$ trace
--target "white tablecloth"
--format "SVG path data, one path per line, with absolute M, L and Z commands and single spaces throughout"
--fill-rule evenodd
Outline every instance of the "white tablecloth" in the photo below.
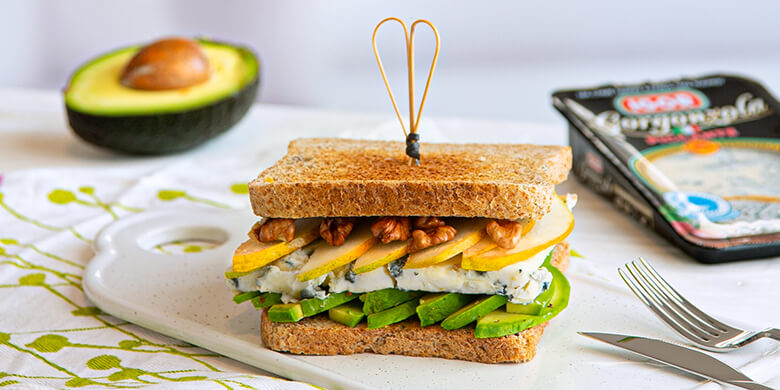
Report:
M 193 384 L 239 388 L 243 383 L 257 388 L 306 388 L 310 386 L 263 377 L 263 372 L 102 314 L 86 300 L 80 288 L 80 274 L 92 255 L 90 241 L 101 227 L 126 214 L 173 204 L 192 204 L 204 207 L 248 207 L 244 184 L 285 152 L 288 140 L 305 136 L 402 137 L 392 114 L 374 115 L 257 105 L 235 129 L 200 149 L 180 155 L 161 157 L 129 157 L 99 150 L 79 141 L 68 131 L 57 92 L 0 89 L 0 312 L 0 384 L 42 384 L 55 387 L 100 384 L 104 386 L 189 386 Z M 640 255 L 652 261 L 667 278 L 703 309 L 726 318 L 737 318 L 757 328 L 780 325 L 780 258 L 712 266 L 698 264 L 570 179 L 559 192 L 579 192 L 581 201 L 574 214 L 579 221 L 569 242 L 608 278 L 616 278 L 615 267 Z M 423 141 L 447 139 L 468 142 L 518 142 L 566 144 L 565 124 L 531 124 L 438 118 L 421 124 Z M 208 244 L 189 243 L 167 247 L 159 250 L 208 250 Z M 629 240 L 643 249 L 642 254 L 624 250 L 622 244 Z

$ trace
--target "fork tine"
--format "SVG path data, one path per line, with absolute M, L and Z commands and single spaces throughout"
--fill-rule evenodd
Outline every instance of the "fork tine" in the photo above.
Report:
M 727 325 L 715 319 L 703 312 L 691 303 L 680 294 L 660 276 L 660 275 L 648 262 L 639 256 L 639 260 L 642 264 L 665 290 L 687 310 L 714 328 L 723 332 L 740 332 L 740 330 Z
M 622 267 L 618 269 L 620 276 L 626 283 L 636 296 L 662 320 L 675 330 L 679 334 L 698 343 L 704 342 L 707 340 L 691 332 L 681 326 L 665 312 L 662 310 L 652 297 L 650 293 L 645 290 L 638 279 L 632 274 L 628 264 L 624 265 L 628 271 L 627 273 Z
M 713 336 L 703 331 L 697 327 L 695 323 L 686 318 L 682 317 L 678 312 L 674 310 L 664 298 L 658 295 L 651 282 L 642 275 L 636 264 L 636 263 L 627 264 L 628 271 L 645 291 L 655 302 L 669 318 L 675 322 L 682 328 L 686 330 L 689 339 L 693 334 L 698 340 L 709 341 Z
M 718 337 L 722 333 L 719 329 L 714 328 L 679 305 L 679 303 L 658 285 L 658 281 L 636 262 L 632 262 L 631 264 L 640 276 L 646 281 L 648 286 L 651 287 L 656 296 L 678 316 L 701 334 L 701 337 L 709 339 L 714 337 Z
M 693 325 L 708 333 L 712 336 L 717 338 L 723 335 L 724 330 L 718 328 L 713 326 L 708 322 L 686 308 L 679 299 L 683 297 L 678 293 L 674 294 L 668 290 L 665 286 L 672 287 L 660 275 L 658 272 L 653 272 L 650 265 L 640 257 L 640 262 L 632 262 L 633 265 L 652 286 L 658 294 L 665 298 L 672 307 L 684 318 Z
M 650 300 L 649 295 L 644 292 L 642 288 L 638 285 L 638 281 L 623 268 L 619 266 L 618 271 L 621 277 L 628 286 L 637 297 L 654 312 L 659 315 L 666 315 L 663 313 L 659 313 L 659 309 L 654 302 Z

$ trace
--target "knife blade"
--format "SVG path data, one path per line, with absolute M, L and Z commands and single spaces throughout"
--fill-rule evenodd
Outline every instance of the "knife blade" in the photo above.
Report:
M 577 332 L 580 334 L 635 353 L 705 378 L 748 389 L 772 389 L 755 382 L 741 372 L 714 358 L 702 352 L 689 348 L 655 339 L 633 336 L 594 332 Z

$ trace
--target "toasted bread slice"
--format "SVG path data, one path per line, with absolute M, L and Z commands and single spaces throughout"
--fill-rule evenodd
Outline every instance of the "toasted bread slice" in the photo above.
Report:
M 421 144 L 421 166 L 411 166 L 406 163 L 405 144 L 401 142 L 336 139 L 299 139 L 290 143 L 287 155 L 262 173 L 249 184 L 250 198 L 254 213 L 262 217 L 287 218 L 354 216 L 440 216 L 481 217 L 507 219 L 528 218 L 534 221 L 549 212 L 555 185 L 565 180 L 571 166 L 571 151 L 569 147 L 507 144 Z
M 416 316 L 403 322 L 376 329 L 367 329 L 365 323 L 351 328 L 330 320 L 326 313 L 304 319 L 296 323 L 276 323 L 269 320 L 264 310 L 261 319 L 261 334 L 264 344 L 269 348 L 277 351 L 309 355 L 328 355 L 366 353 L 388 354 L 455 359 L 485 363 L 525 362 L 531 360 L 535 355 L 537 345 L 543 333 L 547 323 L 525 330 L 517 334 L 494 338 L 479 339 L 474 337 L 474 325 L 455 330 L 446 330 L 437 325 L 421 327 Z M 552 264 L 563 271 L 569 266 L 569 244 L 564 242 L 556 245 L 553 253 Z

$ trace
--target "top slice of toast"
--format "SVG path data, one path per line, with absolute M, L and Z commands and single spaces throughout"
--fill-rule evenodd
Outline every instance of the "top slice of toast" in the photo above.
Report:
M 415 166 L 408 165 L 404 142 L 356 140 L 332 138 L 296 139 L 289 144 L 288 153 L 249 184 L 250 198 L 255 215 L 273 218 L 299 218 L 321 216 L 450 216 L 507 219 L 528 218 L 537 220 L 549 212 L 555 185 L 565 180 L 571 167 L 571 151 L 570 147 L 515 144 L 446 144 L 420 143 L 421 165 Z

